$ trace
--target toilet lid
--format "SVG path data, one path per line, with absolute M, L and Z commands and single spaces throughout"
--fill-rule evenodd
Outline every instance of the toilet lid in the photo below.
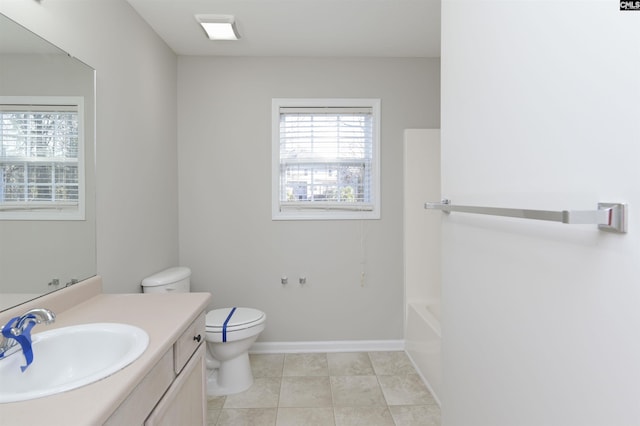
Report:
M 233 331 L 248 328 L 256 325 L 264 320 L 265 314 L 259 310 L 251 308 L 238 307 L 231 313 L 234 308 L 225 308 L 212 310 L 206 314 L 206 330 L 209 332 L 222 332 L 226 321 L 226 331 Z

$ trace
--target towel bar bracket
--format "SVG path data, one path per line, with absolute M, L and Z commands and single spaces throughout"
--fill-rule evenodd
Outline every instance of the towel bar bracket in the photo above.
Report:
M 618 233 L 627 233 L 627 204 L 619 203 L 604 203 L 600 202 L 598 205 L 598 209 L 609 210 L 609 219 L 607 224 L 598 224 L 598 228 L 603 231 Z
M 455 205 L 451 204 L 450 200 L 445 199 L 438 203 L 425 203 L 425 209 L 433 209 L 440 210 L 448 214 L 452 212 L 458 212 L 519 218 L 559 222 L 567 224 L 597 224 L 599 229 L 603 231 L 618 233 L 627 233 L 627 205 L 623 203 L 598 203 L 598 209 L 589 211 L 556 211 L 534 210 L 490 207 L 468 206 Z

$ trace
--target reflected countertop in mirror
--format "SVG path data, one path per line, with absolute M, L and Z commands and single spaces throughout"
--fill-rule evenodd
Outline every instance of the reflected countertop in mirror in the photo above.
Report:
M 95 275 L 96 269 L 95 176 L 95 70 L 0 13 L 0 97 L 32 99 L 36 97 L 74 97 L 82 99 L 82 153 L 84 173 L 84 188 L 80 189 L 84 196 L 84 214 L 82 219 L 60 220 L 24 218 L 0 219 L 0 311 L 23 302 Z M 3 199 L 3 186 L 7 160 L 0 143 L 0 204 Z

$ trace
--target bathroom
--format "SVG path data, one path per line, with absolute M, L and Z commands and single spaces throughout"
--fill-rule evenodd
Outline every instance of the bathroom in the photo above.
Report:
M 212 292 L 212 307 L 241 303 L 262 308 L 270 317 L 261 342 L 381 340 L 401 345 L 404 325 L 402 147 L 404 129 L 443 127 L 442 194 L 460 203 L 546 209 L 591 209 L 597 202 L 620 201 L 630 203 L 629 233 L 611 236 L 590 228 L 453 215 L 443 218 L 442 267 L 443 331 L 443 425 L 580 424 L 635 425 L 640 414 L 632 396 L 639 394 L 640 372 L 634 361 L 640 354 L 634 332 L 640 323 L 637 260 L 640 250 L 632 235 L 640 224 L 633 208 L 637 203 L 638 115 L 638 13 L 619 11 L 615 2 L 558 2 L 557 6 L 512 2 L 443 2 L 441 58 L 317 58 L 177 57 L 126 2 L 2 1 L 1 11 L 96 68 L 97 268 L 107 293 L 138 293 L 140 281 L 151 273 L 176 264 L 191 266 L 194 289 Z M 277 222 L 270 217 L 270 101 L 272 97 L 364 97 L 381 97 L 384 120 L 382 153 L 382 217 L 381 221 Z M 319 76 L 332 84 L 308 84 Z M 247 127 L 239 116 L 253 121 Z M 235 172 L 240 163 L 247 173 Z

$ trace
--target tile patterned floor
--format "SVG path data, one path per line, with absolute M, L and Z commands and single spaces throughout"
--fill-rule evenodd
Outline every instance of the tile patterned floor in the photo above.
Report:
M 232 396 L 208 398 L 208 426 L 349 426 L 440 426 L 440 408 L 418 375 L 404 352 L 362 352 L 356 353 L 264 354 L 250 356 L 255 383 L 246 391 Z

